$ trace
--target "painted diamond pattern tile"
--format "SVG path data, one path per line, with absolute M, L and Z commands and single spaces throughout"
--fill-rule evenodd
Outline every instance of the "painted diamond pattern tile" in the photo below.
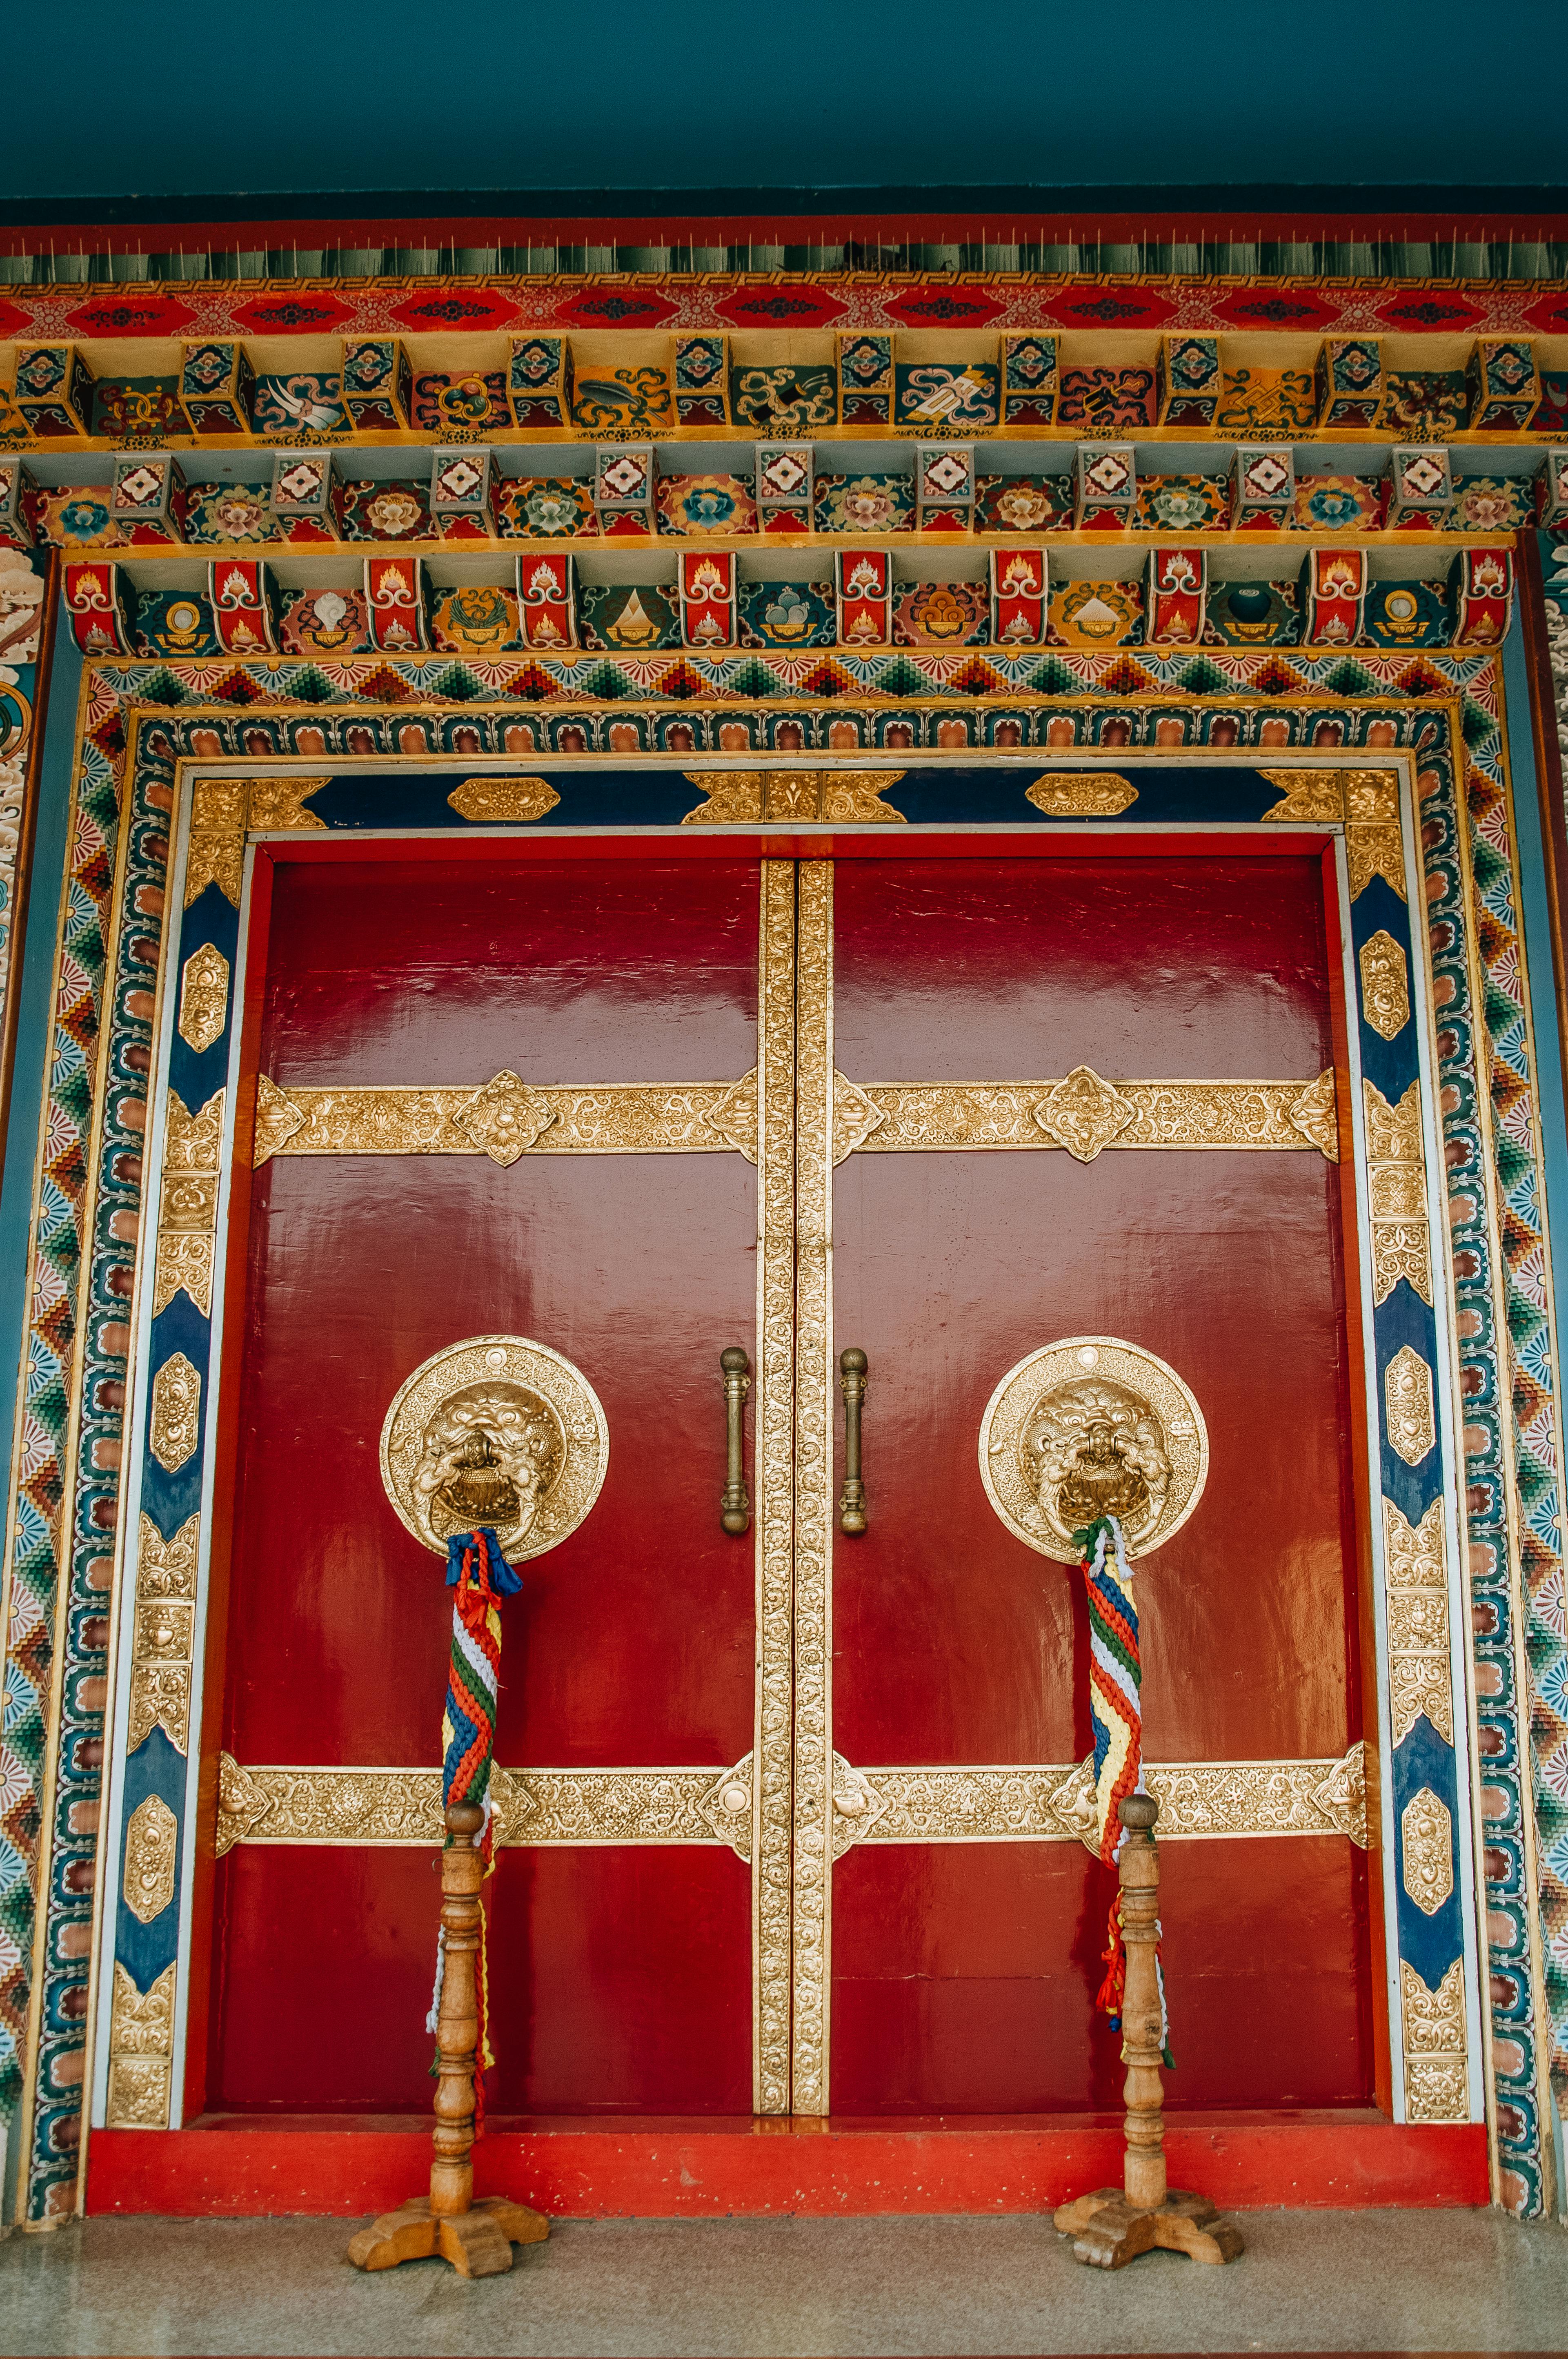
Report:
M 966 488 L 968 482 L 969 470 L 964 460 L 951 452 L 944 452 L 927 463 L 925 478 L 926 490 L 951 495 Z
M 290 502 L 304 503 L 315 499 L 320 492 L 323 480 L 323 469 L 319 463 L 303 460 L 297 462 L 277 478 L 277 488 Z
M 483 486 L 483 474 L 466 455 L 454 461 L 440 472 L 436 482 L 437 495 L 441 499 L 460 502 L 470 499 Z
M 631 499 L 639 495 L 644 488 L 646 472 L 643 462 L 623 455 L 602 470 L 600 480 L 602 487 L 618 498 Z
M 1292 471 L 1272 454 L 1266 454 L 1250 463 L 1243 474 L 1244 495 L 1267 500 L 1273 499 L 1284 492 L 1292 481 Z
M 1403 475 L 1405 488 L 1422 497 L 1432 497 L 1447 488 L 1445 469 L 1428 454 L 1423 453 L 1406 464 Z
M 793 500 L 805 491 L 808 479 L 808 470 L 792 451 L 780 451 L 770 459 L 762 469 L 760 489 L 784 500 Z
M 120 478 L 114 487 L 114 503 L 117 506 L 130 508 L 144 506 L 157 500 L 163 487 L 163 472 L 143 464 Z
M 1086 470 L 1086 481 L 1095 490 L 1106 496 L 1113 496 L 1127 491 L 1130 478 L 1126 462 L 1119 454 L 1107 452 Z

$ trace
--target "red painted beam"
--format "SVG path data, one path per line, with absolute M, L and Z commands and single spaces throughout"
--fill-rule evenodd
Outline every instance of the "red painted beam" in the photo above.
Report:
M 492 2130 L 476 2148 L 476 2193 L 504 2192 L 559 2218 L 1039 2213 L 1120 2177 L 1120 2125 L 1087 2118 L 1074 2121 L 814 2123 L 799 2121 L 549 2124 Z M 202 2217 L 300 2213 L 349 2217 L 382 2212 L 426 2188 L 430 2151 L 427 2130 L 228 2119 L 177 2132 L 95 2130 L 89 2144 L 88 2212 Z M 1165 2142 L 1172 2185 L 1201 2190 L 1227 2209 L 1485 2206 L 1490 2195 L 1484 2125 L 1400 2127 L 1373 2114 L 1235 2116 L 1190 2123 L 1168 2118 Z

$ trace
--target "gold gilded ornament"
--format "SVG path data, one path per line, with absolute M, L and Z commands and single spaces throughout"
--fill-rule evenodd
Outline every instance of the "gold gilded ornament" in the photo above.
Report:
M 1397 1106 L 1391 1108 L 1372 1082 L 1364 1079 L 1374 1299 L 1380 1305 L 1403 1277 L 1430 1307 L 1433 1301 L 1430 1244 L 1418 1084 L 1412 1082 Z
M 177 1353 L 161 1365 L 153 1380 L 151 1394 L 150 1444 L 154 1455 L 168 1474 L 177 1473 L 195 1452 L 200 1438 L 200 1375 L 183 1353 Z
M 1365 1018 L 1385 1040 L 1393 1040 L 1410 1020 L 1411 1009 L 1407 960 L 1400 945 L 1383 929 L 1364 943 L 1358 958 Z
M 1078 1066 L 1051 1090 L 1031 1111 L 1042 1130 L 1080 1161 L 1087 1164 L 1132 1125 L 1137 1112 L 1130 1101 L 1086 1064 Z
M 1138 789 L 1124 777 L 1110 772 L 1092 771 L 1081 773 L 1045 773 L 1024 790 L 1027 801 L 1052 817 L 1116 817 L 1138 799 Z
M 1411 1467 L 1420 1464 L 1435 1446 L 1436 1435 L 1432 1372 L 1426 1362 L 1407 1343 L 1390 1360 L 1385 1371 L 1384 1390 L 1389 1440 L 1393 1449 Z
M 1413 1529 L 1395 1502 L 1383 1497 L 1386 1599 L 1390 1656 L 1390 1704 L 1394 1741 L 1400 1744 L 1423 1712 L 1444 1741 L 1453 1743 L 1453 1709 L 1447 1585 L 1445 1575 L 1442 1500 L 1434 1500 Z
M 319 830 L 326 823 L 302 807 L 306 799 L 330 782 L 326 777 L 271 777 L 246 780 L 202 779 L 193 787 L 184 897 L 188 908 L 213 883 L 236 908 L 242 897 L 244 845 L 247 833 Z
M 1413 2123 L 1465 2121 L 1469 2115 L 1463 1962 L 1455 1959 L 1433 1991 L 1408 1962 L 1400 1960 L 1400 1991 L 1407 2117 Z
M 160 1213 L 155 1260 L 153 1313 L 160 1313 L 182 1285 L 203 1315 L 210 1313 L 217 1212 L 224 1092 L 217 1092 L 193 1116 L 177 1093 L 170 1090 L 167 1103 Z
M 753 825 L 765 821 L 817 821 L 835 824 L 905 823 L 903 815 L 880 799 L 905 775 L 903 770 L 800 769 L 686 772 L 688 781 L 702 789 L 708 799 L 684 816 L 682 825 Z
M 1446 1903 L 1454 1892 L 1452 1816 L 1442 1800 L 1430 1788 L 1422 1788 L 1407 1804 L 1400 1819 L 1403 1887 L 1411 1899 L 1427 1917 L 1434 1916 Z
M 191 954 L 183 970 L 177 1029 L 191 1049 L 200 1055 L 221 1037 L 226 1019 L 231 970 L 228 959 L 213 944 L 203 944 Z
M 480 777 L 466 779 L 447 797 L 449 805 L 466 820 L 476 824 L 523 823 L 536 821 L 559 805 L 561 798 L 548 781 L 538 777 Z
M 172 1810 L 159 1795 L 146 1796 L 131 1815 L 126 1826 L 123 1890 L 125 1905 L 144 1926 L 160 1914 L 174 1899 L 178 1825 Z
M 508 1559 L 533 1558 L 561 1543 L 585 1518 L 597 1500 L 608 1462 L 609 1434 L 602 1407 L 582 1372 L 549 1347 L 518 1336 L 486 1335 L 466 1339 L 431 1356 L 406 1379 L 388 1409 L 381 1439 L 381 1466 L 387 1495 L 403 1523 L 422 1544 L 442 1555 L 450 1534 L 489 1523 Z
M 110 2054 L 106 2120 L 109 2127 L 158 2128 L 168 2125 L 177 1966 L 169 1963 L 145 1992 L 139 1991 L 123 1963 L 115 1962 L 109 2047 Z
M 474 1094 L 450 1117 L 455 1126 L 495 1163 L 507 1168 L 533 1145 L 557 1117 L 546 1096 L 524 1084 L 514 1073 L 503 1070 Z
M 481 1087 L 297 1087 L 284 1093 L 265 1075 L 258 1077 L 253 1160 L 258 1169 L 275 1155 L 484 1154 L 504 1167 L 524 1153 L 580 1154 L 710 1153 L 730 1148 L 755 1161 L 757 1080 L 755 1069 L 734 1082 L 569 1086 L 528 1084 L 504 1070 Z
M 1025 1357 L 1000 1380 L 981 1419 L 979 1448 L 981 1480 L 998 1517 L 1026 1545 L 1065 1564 L 1080 1561 L 1072 1534 L 1107 1513 L 1121 1521 L 1130 1558 L 1146 1557 L 1173 1536 L 1198 1505 L 1206 1479 L 1209 1444 L 1202 1413 L 1191 1390 L 1167 1364 L 1142 1349 L 1111 1336 L 1064 1338 Z

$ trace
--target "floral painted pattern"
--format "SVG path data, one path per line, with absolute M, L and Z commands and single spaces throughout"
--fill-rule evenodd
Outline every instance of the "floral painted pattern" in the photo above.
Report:
M 499 535 L 503 538 L 551 538 L 597 536 L 598 523 L 587 481 L 576 478 L 522 478 L 506 481 L 498 491 L 495 512 Z
M 892 603 L 893 639 L 898 645 L 951 647 L 977 644 L 989 637 L 989 593 L 983 582 L 922 582 L 895 592 Z
M 977 479 L 976 530 L 1026 535 L 1070 529 L 1073 522 L 1073 486 L 1067 474 L 1000 476 L 981 474 Z
M 1292 519 L 1294 528 L 1309 532 L 1365 531 L 1377 528 L 1380 519 L 1381 494 L 1378 479 L 1347 474 L 1344 475 L 1308 475 L 1298 477 Z
M 1133 527 L 1180 533 L 1224 529 L 1229 514 L 1228 483 L 1226 477 L 1197 474 L 1146 478 L 1140 482 Z
M 430 534 L 427 485 L 416 480 L 380 482 L 373 480 L 351 480 L 333 483 L 333 502 L 340 531 L 345 539 L 383 541 L 426 538 Z
M 830 533 L 892 533 L 912 531 L 914 523 L 913 477 L 905 474 L 869 473 L 858 475 L 827 475 L 816 478 L 815 499 L 815 519 L 816 530 Z
M 269 487 L 262 483 L 232 484 L 191 485 L 185 531 L 187 540 L 199 543 L 265 542 L 277 537 L 277 522 L 271 510 Z
M 752 479 L 745 475 L 665 475 L 657 479 L 656 500 L 658 531 L 666 536 L 736 537 L 756 533 L 757 511 L 752 494 Z

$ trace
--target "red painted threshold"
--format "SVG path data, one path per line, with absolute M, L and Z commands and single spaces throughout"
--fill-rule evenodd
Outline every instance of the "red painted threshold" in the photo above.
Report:
M 1039 2212 L 1120 2178 L 1122 2142 L 1119 2124 L 1091 2117 L 869 2121 L 607 2120 L 600 2118 L 496 2123 L 476 2148 L 476 2193 L 503 2192 L 558 2218 Z M 323 2116 L 261 2119 L 214 2115 L 179 2132 L 96 2129 L 90 2139 L 88 2212 L 198 2216 L 309 2213 L 350 2217 L 384 2211 L 427 2185 L 429 2133 L 420 2125 Z M 1225 2207 L 1478 2206 L 1490 2200 L 1484 2125 L 1400 2127 L 1372 2113 L 1232 2115 L 1167 2123 L 1165 2143 L 1172 2186 L 1199 2190 Z

